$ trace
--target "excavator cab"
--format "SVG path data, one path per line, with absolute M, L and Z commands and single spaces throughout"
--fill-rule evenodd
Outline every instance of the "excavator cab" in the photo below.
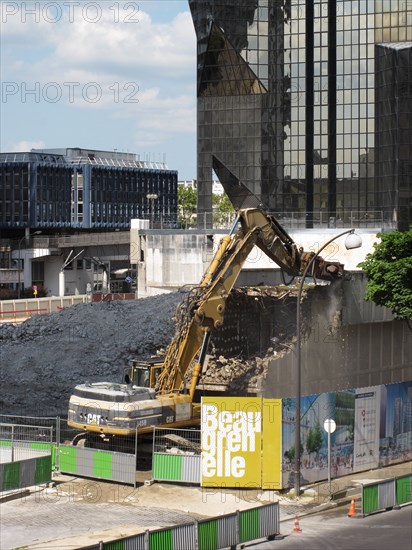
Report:
M 162 368 L 164 364 L 157 361 L 150 361 L 146 362 L 144 361 L 132 360 L 131 364 L 123 369 L 123 374 L 122 383 L 131 384 L 136 386 L 154 388 Z

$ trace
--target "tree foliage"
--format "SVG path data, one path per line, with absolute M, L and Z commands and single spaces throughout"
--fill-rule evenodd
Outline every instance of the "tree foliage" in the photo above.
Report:
M 318 422 L 314 427 L 314 429 L 310 428 L 306 441 L 306 448 L 309 453 L 318 453 L 322 446 L 322 431 Z
M 197 192 L 193 187 L 185 186 L 178 186 L 178 201 L 179 223 L 180 227 L 194 227 L 196 223 L 197 197 Z M 213 218 L 213 222 L 215 226 L 227 226 L 234 213 L 234 209 L 227 195 L 225 193 L 221 195 L 217 194 L 212 194 Z
M 374 244 L 374 251 L 366 256 L 366 260 L 359 264 L 367 276 L 368 282 L 364 300 L 374 301 L 377 305 L 384 306 L 391 309 L 393 314 L 400 319 L 412 320 L 412 225 L 407 232 L 396 231 L 388 233 L 379 234 L 381 241 Z
M 180 185 L 178 188 L 178 201 L 179 223 L 182 227 L 190 227 L 193 223 L 193 218 L 196 211 L 197 203 L 197 193 L 195 189 L 191 187 L 187 186 Z

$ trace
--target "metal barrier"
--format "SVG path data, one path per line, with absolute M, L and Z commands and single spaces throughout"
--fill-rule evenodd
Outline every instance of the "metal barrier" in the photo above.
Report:
M 15 490 L 50 482 L 52 474 L 52 456 L 50 454 L 41 457 L 0 464 L 0 491 L 6 491 Z
M 79 303 L 87 302 L 87 295 L 73 295 L 75 296 L 57 297 L 35 298 L 15 300 L 0 300 L 0 321 L 12 323 L 21 322 L 35 315 L 51 313 L 56 312 Z
M 57 469 L 56 443 L 59 439 L 60 425 L 60 417 L 34 417 L 11 415 L 0 415 L 0 461 L 2 468 L 2 484 L 17 486 L 11 488 L 18 488 L 19 482 L 21 487 L 34 484 L 50 481 L 51 470 Z M 42 470 L 44 462 L 37 460 L 44 458 L 51 461 L 50 470 L 42 482 L 43 474 L 39 474 Z
M 362 486 L 362 507 L 361 514 L 364 516 L 375 512 L 387 510 L 400 505 L 412 503 L 412 475 L 409 475 L 367 484 Z
M 62 473 L 73 474 L 77 476 L 81 476 L 113 481 L 127 484 L 131 484 L 136 488 L 136 455 L 88 448 L 84 448 L 71 445 L 59 445 L 58 449 L 59 459 L 59 468 Z
M 136 451 L 135 440 L 133 444 L 134 452 L 115 452 L 73 445 L 68 443 L 80 432 L 68 428 L 67 421 L 63 421 L 58 417 L 29 417 L 6 415 L 0 415 L 0 463 L 14 463 L 23 459 L 40 457 L 45 454 L 51 455 L 52 469 L 65 473 L 129 484 L 136 486 Z
M 66 419 L 62 419 L 60 423 L 60 439 L 57 451 L 59 470 L 63 473 L 128 484 L 136 486 L 136 465 L 137 461 L 136 436 L 128 438 L 116 438 L 116 451 L 111 450 L 111 443 L 101 440 L 99 434 L 87 434 L 76 429 L 69 427 Z M 88 447 L 87 437 L 93 441 L 92 446 Z
M 152 478 L 157 481 L 169 481 L 201 484 L 201 457 L 200 430 L 176 429 L 163 429 L 155 428 L 153 438 L 153 447 Z
M 240 544 L 266 538 L 270 539 L 280 533 L 279 508 L 279 503 L 277 502 L 246 510 L 204 520 L 155 530 L 107 542 L 101 542 L 96 545 L 83 547 L 84 550 L 107 550 L 122 549 L 145 550 L 217 550 L 221 548 L 234 547 Z
M 56 469 L 56 445 L 53 439 L 53 426 L 35 425 L 20 424 L 0 422 L 0 463 L 15 462 L 30 458 L 34 458 L 48 454 L 52 454 L 52 468 Z

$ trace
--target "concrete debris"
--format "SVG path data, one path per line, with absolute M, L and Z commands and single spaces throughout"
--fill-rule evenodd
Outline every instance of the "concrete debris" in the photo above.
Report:
M 221 356 L 217 359 L 212 356 L 209 359 L 207 371 L 202 377 L 199 384 L 200 388 L 204 384 L 228 385 L 231 391 L 238 391 L 240 395 L 248 387 L 256 387 L 259 378 L 264 375 L 267 369 L 267 360 L 257 357 L 252 359 L 232 358 L 225 358 Z

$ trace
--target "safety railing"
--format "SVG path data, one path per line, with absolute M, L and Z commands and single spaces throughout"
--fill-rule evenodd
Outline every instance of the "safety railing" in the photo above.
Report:
M 132 548 L 136 550 L 179 550 L 183 549 L 200 550 L 217 550 L 223 548 L 232 547 L 261 539 L 271 539 L 280 533 L 279 503 L 275 502 L 246 510 L 193 522 L 140 533 L 136 535 L 97 544 L 81 548 L 89 550 L 111 550 L 115 548 Z
M 0 300 L 0 322 L 14 323 L 23 321 L 35 315 L 45 314 L 59 311 L 70 306 L 87 301 L 87 295 L 74 295 L 72 296 L 37 298 L 14 300 Z
M 394 478 L 366 484 L 362 486 L 362 507 L 361 514 L 365 516 L 373 513 L 390 509 L 399 506 L 412 503 L 412 475 L 407 475 Z

